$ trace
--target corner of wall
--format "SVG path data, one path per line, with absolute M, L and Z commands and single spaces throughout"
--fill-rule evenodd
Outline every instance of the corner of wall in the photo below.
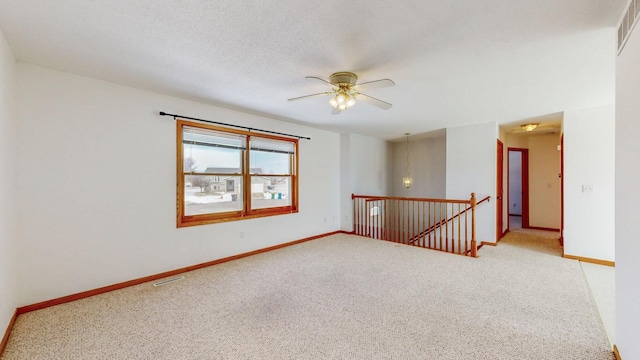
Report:
M 17 166 L 17 140 L 18 114 L 17 107 L 17 72 L 15 58 L 2 32 L 0 30 L 0 168 L 4 169 L 0 173 L 0 337 L 10 327 L 14 318 L 17 305 L 17 278 L 16 263 L 18 240 L 18 232 L 17 227 L 18 221 L 16 209 L 17 199 L 15 194 Z

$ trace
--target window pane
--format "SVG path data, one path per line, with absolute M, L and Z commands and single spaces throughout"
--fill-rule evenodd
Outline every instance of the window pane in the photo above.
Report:
M 238 211 L 243 210 L 242 183 L 242 177 L 238 176 L 219 176 L 197 175 L 186 175 L 185 179 L 184 200 L 185 216 Z
M 184 159 L 183 164 L 184 172 L 216 173 L 229 174 L 237 174 L 241 173 L 242 151 L 245 149 L 246 137 L 241 135 L 229 134 L 222 133 L 210 130 L 184 127 L 183 138 L 183 153 Z
M 291 184 L 290 177 L 281 177 L 275 176 L 271 177 L 257 176 L 251 176 L 251 205 L 252 209 L 261 209 L 275 207 L 291 206 Z
M 291 158 L 294 153 L 295 148 L 294 143 L 286 141 L 282 141 L 252 137 L 250 146 L 251 150 L 250 156 L 251 168 L 251 174 L 291 174 Z

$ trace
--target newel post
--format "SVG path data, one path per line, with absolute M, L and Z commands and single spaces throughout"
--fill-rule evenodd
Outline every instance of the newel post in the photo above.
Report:
M 357 202 L 355 198 L 355 194 L 352 193 L 351 197 L 352 199 L 352 233 L 354 234 L 358 234 L 358 232 L 356 230 L 356 208 Z
M 476 233 L 475 210 L 477 202 L 475 193 L 471 193 L 470 206 L 471 206 L 472 218 L 472 225 L 471 223 L 472 229 L 471 250 L 471 256 L 473 257 L 477 257 L 477 246 Z

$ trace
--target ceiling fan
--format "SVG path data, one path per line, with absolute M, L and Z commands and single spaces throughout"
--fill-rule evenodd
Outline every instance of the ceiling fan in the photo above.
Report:
M 370 89 L 394 86 L 395 84 L 391 79 L 383 79 L 366 82 L 358 84 L 356 74 L 349 72 L 336 72 L 330 76 L 328 81 L 318 77 L 312 76 L 307 76 L 304 78 L 318 80 L 331 86 L 331 91 L 322 92 L 288 99 L 288 101 L 294 101 L 312 97 L 332 95 L 329 104 L 333 107 L 332 114 L 339 114 L 345 110 L 356 104 L 356 99 L 361 100 L 369 104 L 385 110 L 392 108 L 392 104 L 362 93 L 361 89 Z

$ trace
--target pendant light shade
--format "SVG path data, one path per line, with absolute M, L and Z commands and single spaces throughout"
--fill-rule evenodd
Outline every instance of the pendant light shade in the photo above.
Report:
M 409 137 L 410 133 L 405 133 L 406 139 L 406 175 L 403 179 L 403 184 L 405 188 L 410 188 L 413 182 L 412 178 L 409 174 Z

